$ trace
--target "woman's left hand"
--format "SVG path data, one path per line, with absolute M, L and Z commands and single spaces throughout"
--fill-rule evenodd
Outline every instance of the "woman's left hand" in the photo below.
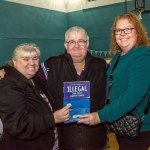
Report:
M 78 121 L 78 123 L 81 123 L 89 125 L 95 125 L 100 123 L 100 119 L 97 112 L 94 112 L 92 113 L 81 115 L 78 117 L 82 120 Z

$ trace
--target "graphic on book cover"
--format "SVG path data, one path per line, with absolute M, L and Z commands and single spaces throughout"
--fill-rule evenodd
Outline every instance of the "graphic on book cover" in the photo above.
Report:
M 69 121 L 68 121 L 65 123 L 72 122 L 77 122 L 79 120 L 78 116 L 82 114 L 90 113 L 90 81 L 77 81 L 75 82 L 64 82 L 63 93 L 64 91 L 64 106 L 68 105 L 66 104 L 70 104 L 72 105 L 70 111 L 70 117 Z

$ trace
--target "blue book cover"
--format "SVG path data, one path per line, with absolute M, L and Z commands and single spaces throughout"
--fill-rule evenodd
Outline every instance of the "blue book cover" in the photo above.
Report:
M 64 96 L 64 106 L 68 105 L 66 104 L 70 104 L 72 105 L 70 111 L 70 117 L 69 121 L 68 121 L 65 123 L 76 122 L 79 120 L 78 116 L 82 114 L 90 113 L 90 81 L 76 81 L 74 82 L 64 82 L 63 88 Z

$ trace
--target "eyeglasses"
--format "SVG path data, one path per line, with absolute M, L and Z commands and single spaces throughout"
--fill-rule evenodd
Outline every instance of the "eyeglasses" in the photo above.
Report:
M 127 27 L 129 28 L 119 29 L 115 29 L 114 31 L 116 36 L 117 35 L 121 35 L 123 31 L 125 34 L 129 34 L 133 32 L 131 31 L 136 28 L 131 28 Z
M 68 41 L 65 42 L 70 46 L 75 46 L 76 44 L 76 43 L 80 46 L 84 46 L 85 45 L 87 41 L 85 40 L 80 40 L 76 42 L 77 41 L 71 40 L 70 41 L 66 42 Z

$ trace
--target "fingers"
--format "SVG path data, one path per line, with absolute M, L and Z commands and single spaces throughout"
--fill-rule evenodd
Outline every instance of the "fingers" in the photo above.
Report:
M 80 115 L 77 117 L 81 119 L 88 118 L 89 118 L 89 114 L 85 114 L 84 115 Z
M 60 114 L 63 120 L 64 121 L 68 121 L 70 116 L 70 109 L 72 105 L 71 104 L 67 104 L 66 106 L 61 109 L 61 114 Z
M 93 121 L 86 120 L 85 119 L 78 121 L 79 124 L 84 123 L 82 124 L 91 125 L 95 125 L 91 122 Z
M 72 105 L 71 104 L 67 104 L 66 106 L 62 108 L 62 113 L 69 113 L 70 109 Z
M 100 119 L 97 112 L 94 112 L 92 113 L 81 115 L 78 116 L 79 120 L 78 122 L 79 124 L 81 123 L 89 125 L 95 125 L 100 123 Z M 54 113 L 56 113 L 55 117 L 56 123 L 68 121 L 70 117 L 70 112 L 71 104 L 67 104 L 66 106 L 59 110 Z
M 70 116 L 69 112 L 69 108 L 67 108 L 70 106 L 65 107 L 61 109 L 54 112 L 54 115 L 55 123 L 60 123 L 61 122 L 68 121 Z
M 90 125 L 95 125 L 100 123 L 100 119 L 97 112 L 93 112 L 93 113 L 82 115 L 78 118 L 82 119 L 77 123 L 82 123 Z
M 62 114 L 64 115 L 68 115 L 70 111 L 71 104 L 70 104 L 66 105 L 66 106 L 62 108 Z
M 67 104 L 66 106 L 61 109 L 61 113 L 63 114 L 61 114 L 63 119 L 65 120 L 63 121 L 68 121 L 70 116 L 70 109 L 72 105 L 71 104 Z
M 86 114 L 84 115 L 80 115 L 79 118 L 82 119 L 77 122 L 80 123 L 88 124 L 92 121 L 91 120 L 90 114 Z
M 64 108 L 64 109 L 68 109 L 71 108 L 72 104 L 71 106 L 71 103 L 68 103 Z

